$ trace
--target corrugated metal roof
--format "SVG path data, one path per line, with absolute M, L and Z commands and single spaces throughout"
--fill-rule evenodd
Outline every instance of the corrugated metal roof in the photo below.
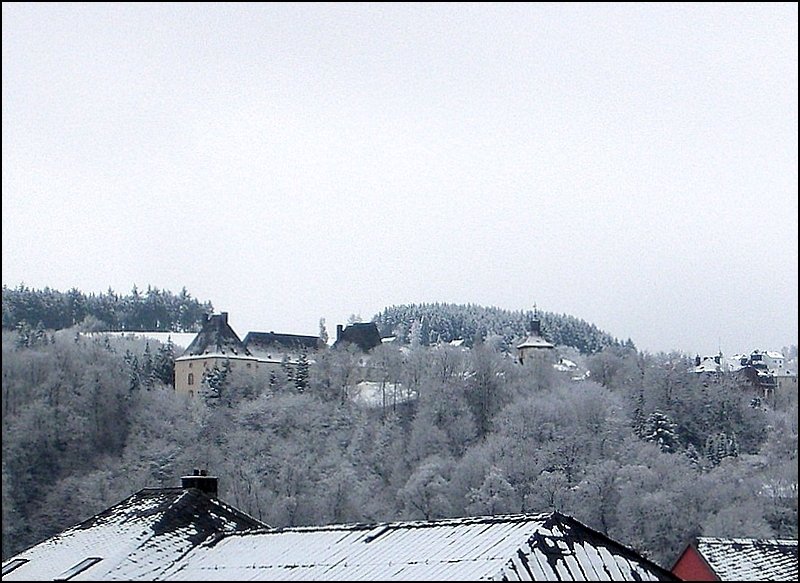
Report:
M 699 537 L 695 547 L 722 581 L 798 581 L 798 540 L 726 538 Z
M 153 579 L 192 548 L 217 533 L 252 528 L 261 528 L 265 525 L 230 506 L 193 489 L 164 488 L 142 490 L 116 505 L 84 522 L 17 555 L 11 559 L 28 559 L 24 564 L 4 576 L 2 580 L 52 580 L 89 557 L 100 557 L 100 561 L 75 576 L 70 580 Z
M 179 580 L 263 580 L 280 581 L 305 580 L 674 580 L 670 573 L 632 551 L 568 517 L 554 513 L 548 514 L 453 519 L 440 521 L 387 523 L 369 526 L 361 525 L 294 528 L 225 535 L 198 547 L 164 573 L 164 578 Z

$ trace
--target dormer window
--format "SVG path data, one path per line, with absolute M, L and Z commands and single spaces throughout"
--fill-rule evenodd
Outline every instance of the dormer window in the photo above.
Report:
M 85 559 L 61 574 L 54 579 L 56 581 L 66 581 L 79 574 L 103 559 L 96 557 L 95 557 Z
M 10 562 L 6 565 L 2 567 L 2 576 L 6 575 L 29 561 L 28 559 L 20 558 L 19 559 L 15 559 Z

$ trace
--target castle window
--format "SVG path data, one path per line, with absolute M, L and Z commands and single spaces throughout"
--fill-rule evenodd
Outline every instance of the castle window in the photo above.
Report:
M 192 368 L 192 364 L 194 363 L 190 362 L 188 364 L 189 369 L 190 368 Z
M 189 373 L 188 376 L 188 385 L 193 385 L 194 383 L 194 377 L 193 373 Z

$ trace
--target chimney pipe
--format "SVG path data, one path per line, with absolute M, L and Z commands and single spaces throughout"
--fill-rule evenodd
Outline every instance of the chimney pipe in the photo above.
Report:
M 218 478 L 215 476 L 207 476 L 207 470 L 202 470 L 194 469 L 192 476 L 183 476 L 181 479 L 181 486 L 184 490 L 193 488 L 201 491 L 212 498 L 217 498 L 218 492 Z
M 337 324 L 337 329 L 336 327 L 337 335 L 337 340 L 338 342 L 341 338 L 343 331 L 343 325 L 339 324 Z
M 228 320 L 228 312 L 221 312 L 221 319 L 223 323 L 227 324 Z

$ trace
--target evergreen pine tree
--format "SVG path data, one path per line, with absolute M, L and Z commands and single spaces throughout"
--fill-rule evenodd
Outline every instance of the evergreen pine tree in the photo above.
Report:
M 141 387 L 141 374 L 138 359 L 135 355 L 133 355 L 128 351 L 126 354 L 126 362 L 128 363 L 129 371 L 129 394 L 138 391 Z
M 675 431 L 677 426 L 671 421 L 667 415 L 659 411 L 655 411 L 649 415 L 645 421 L 643 439 L 646 441 L 656 443 L 662 451 L 670 453 L 676 451 L 678 444 L 678 439 Z
M 283 372 L 288 382 L 293 382 L 294 380 L 295 371 L 293 366 L 290 362 L 288 355 L 284 354 L 280 365 Z
M 223 402 L 225 385 L 230 371 L 230 363 L 227 359 L 220 368 L 216 366 L 204 373 L 202 381 L 204 386 L 203 393 L 207 405 L 212 406 L 216 406 Z
M 738 457 L 739 453 L 739 448 L 737 439 L 735 433 L 733 433 L 728 443 L 728 456 L 733 457 Z
M 141 370 L 141 378 L 144 385 L 147 390 L 153 388 L 155 379 L 153 357 L 149 342 L 146 342 L 145 348 L 142 359 Z
M 302 349 L 298 359 L 297 368 L 295 374 L 294 381 L 296 389 L 301 393 L 308 387 L 309 371 L 309 363 L 306 350 Z
M 633 430 L 635 435 L 640 438 L 644 438 L 645 427 L 644 404 L 644 391 L 640 388 L 639 392 L 636 399 L 636 404 L 633 415 Z
M 324 318 L 320 318 L 319 325 L 319 338 L 322 345 L 326 346 L 329 340 L 329 335 L 326 326 L 326 319 Z
M 156 378 L 166 385 L 174 386 L 174 372 L 175 346 L 170 337 L 165 345 L 161 346 L 156 354 L 153 364 L 154 373 Z
M 691 465 L 696 468 L 699 467 L 700 461 L 700 455 L 694 445 L 690 443 L 684 451 L 684 453 L 688 459 Z

